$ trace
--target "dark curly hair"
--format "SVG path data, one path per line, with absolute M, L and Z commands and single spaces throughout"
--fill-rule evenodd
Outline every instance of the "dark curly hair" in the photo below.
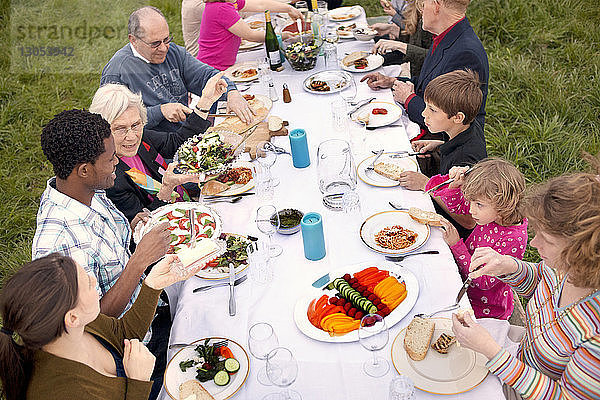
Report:
M 77 165 L 83 163 L 94 163 L 105 150 L 104 140 L 111 135 L 110 125 L 98 114 L 93 114 L 85 110 L 74 109 L 64 111 L 58 114 L 44 126 L 41 136 L 41 146 L 44 154 L 53 166 L 55 175 L 60 179 L 66 179 Z

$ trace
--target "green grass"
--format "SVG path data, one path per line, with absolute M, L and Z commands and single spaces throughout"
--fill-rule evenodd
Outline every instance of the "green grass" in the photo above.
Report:
M 531 184 L 568 171 L 584 169 L 580 154 L 583 149 L 594 154 L 600 150 L 600 84 L 599 80 L 600 54 L 600 11 L 595 0 L 566 0 L 561 2 L 546 0 L 475 0 L 470 7 L 468 16 L 487 49 L 490 63 L 490 88 L 487 106 L 486 136 L 490 155 L 504 157 L 515 163 L 525 174 Z M 43 124 L 55 114 L 65 109 L 88 106 L 100 80 L 99 72 L 52 74 L 41 70 L 19 74 L 11 73 L 10 3 L 6 0 L 0 0 L 0 156 L 0 213 L 2 220 L 0 231 L 0 283 L 13 271 L 30 259 L 30 251 L 39 199 L 47 178 L 53 174 L 40 149 L 39 136 Z M 180 24 L 180 1 L 172 0 L 151 1 L 165 13 L 177 43 L 182 43 Z M 110 16 L 120 16 L 118 21 L 124 21 L 130 11 L 124 2 L 109 2 L 106 11 Z M 370 17 L 382 14 L 377 0 L 349 0 L 365 7 Z M 126 42 L 124 38 L 98 50 L 110 54 Z M 536 254 L 529 249 L 526 258 L 535 260 Z M 63 3 L 56 0 L 51 3 L 59 7 Z

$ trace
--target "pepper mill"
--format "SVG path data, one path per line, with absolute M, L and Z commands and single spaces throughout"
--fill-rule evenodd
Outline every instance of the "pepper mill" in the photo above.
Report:
M 283 86 L 283 102 L 286 103 L 290 103 L 291 101 L 291 96 L 289 90 L 289 89 L 286 83 L 284 83 Z

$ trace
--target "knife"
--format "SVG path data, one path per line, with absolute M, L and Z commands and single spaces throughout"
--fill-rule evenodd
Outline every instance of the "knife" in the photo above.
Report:
M 235 269 L 233 263 L 229 263 L 229 284 L 230 288 L 229 307 L 229 315 L 233 317 L 236 313 L 236 306 L 234 294 L 235 282 Z
M 449 184 L 455 181 L 455 179 L 453 178 L 451 178 L 429 189 L 424 192 L 425 194 L 429 194 L 440 188 L 445 185 Z M 466 176 L 472 171 L 473 167 L 472 165 L 471 167 L 464 172 L 464 176 Z
M 227 282 L 221 282 L 223 283 L 219 283 L 211 285 L 203 286 L 193 289 L 193 293 L 201 292 L 209 290 L 216 287 L 225 286 L 230 284 Z M 235 279 L 234 286 L 236 286 L 242 283 L 246 280 L 248 276 L 244 275 L 239 278 Z
M 194 248 L 196 243 L 196 226 L 195 228 L 196 213 L 195 208 L 193 208 L 189 210 L 190 231 L 190 236 L 191 234 L 190 240 L 191 248 Z
M 347 115 L 350 116 L 364 106 L 368 104 L 376 99 L 377 98 L 373 97 L 372 98 L 364 100 L 358 103 L 353 109 L 349 111 Z
M 243 193 L 231 195 L 208 195 L 202 197 L 205 199 L 214 199 L 230 197 L 246 196 L 250 196 L 256 194 L 253 192 L 245 192 Z
M 461 299 L 464 295 L 467 292 L 468 288 L 473 280 L 473 278 L 469 277 L 468 277 L 466 281 L 464 283 L 457 296 L 455 303 L 458 304 Z M 470 272 L 475 272 L 483 267 L 483 265 L 482 265 Z
M 318 279 L 314 282 L 313 282 L 312 286 L 316 288 L 320 288 L 323 287 L 329 283 L 330 279 L 329 273 L 326 274 Z

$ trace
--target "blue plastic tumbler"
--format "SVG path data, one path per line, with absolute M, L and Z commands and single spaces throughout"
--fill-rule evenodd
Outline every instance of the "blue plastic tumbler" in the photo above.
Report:
M 322 222 L 322 218 L 320 214 L 315 212 L 310 212 L 305 214 L 301 222 L 301 227 L 304 249 L 304 253 L 306 258 L 314 261 L 322 259 L 326 254 L 326 253 Z
M 304 168 L 310 166 L 310 160 L 308 147 L 306 133 L 304 129 L 294 129 L 288 134 L 289 138 L 291 149 L 293 163 L 294 167 L 299 168 Z

